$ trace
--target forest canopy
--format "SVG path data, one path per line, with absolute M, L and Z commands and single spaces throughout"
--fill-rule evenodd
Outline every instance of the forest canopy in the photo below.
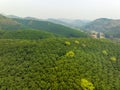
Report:
M 0 42 L 0 77 L 1 75 L 0 82 L 0 89 L 3 90 L 35 90 L 89 90 L 119 90 L 120 88 L 120 84 L 119 86 L 120 80 L 120 64 L 119 66 L 120 60 L 120 45 L 111 42 L 111 41 L 104 39 L 90 39 L 84 38 L 79 39 L 73 38 L 74 39 L 59 38 L 55 38 L 53 39 L 31 40 L 23 40 L 1 39 Z

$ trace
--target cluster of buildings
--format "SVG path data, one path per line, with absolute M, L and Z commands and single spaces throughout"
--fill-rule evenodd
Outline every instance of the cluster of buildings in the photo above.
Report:
M 94 38 L 105 38 L 105 37 L 104 33 L 100 32 L 91 31 L 90 34 L 91 37 Z

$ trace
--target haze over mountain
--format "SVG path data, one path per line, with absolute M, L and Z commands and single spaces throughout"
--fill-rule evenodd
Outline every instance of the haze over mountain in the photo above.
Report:
M 63 25 L 74 28 L 79 29 L 80 29 L 80 27 L 85 25 L 90 22 L 89 20 L 85 20 L 75 19 L 76 20 L 72 19 L 57 19 L 49 18 L 48 21 L 59 24 Z
M 23 18 L 15 15 L 14 15 L 3 15 L 9 18 Z M 1 13 L 1 15 L 2 15 L 2 14 Z

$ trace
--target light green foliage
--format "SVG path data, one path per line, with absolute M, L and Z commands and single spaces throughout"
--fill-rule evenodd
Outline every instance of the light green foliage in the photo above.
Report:
M 81 79 L 81 86 L 83 90 L 94 90 L 95 87 L 94 87 L 92 83 L 85 79 Z
M 81 45 L 84 47 L 86 47 L 86 45 L 84 44 Z
M 105 55 L 109 55 L 108 54 L 106 50 L 104 50 L 101 52 Z
M 70 51 L 66 53 L 67 58 L 68 57 L 72 57 L 71 58 L 75 56 L 75 53 L 72 51 Z
M 116 61 L 116 56 L 115 58 L 114 56 L 109 59 L 114 62 Z
M 65 45 L 68 45 L 68 47 L 71 43 L 69 41 L 65 41 Z
M 79 44 L 80 42 L 76 40 L 75 39 L 75 44 Z

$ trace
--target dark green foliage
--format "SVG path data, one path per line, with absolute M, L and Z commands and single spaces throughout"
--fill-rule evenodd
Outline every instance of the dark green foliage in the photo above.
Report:
M 0 39 L 31 39 L 29 40 L 38 39 L 49 38 L 53 38 L 58 36 L 48 32 L 46 32 L 39 30 L 0 30 Z
M 120 45 L 115 44 L 110 42 L 111 41 L 100 39 L 101 40 L 93 39 L 62 39 L 58 38 L 60 39 L 53 39 L 31 40 L 7 40 L 1 39 L 0 42 L 0 90 L 82 90 L 81 84 L 81 80 L 84 79 L 92 83 L 95 88 L 95 90 L 120 90 L 120 55 Z M 66 53 L 68 52 L 71 51 L 75 53 L 74 57 L 66 57 Z M 116 63 L 110 60 L 111 56 L 116 58 Z M 71 43 L 70 45 L 65 45 L 66 40 L 67 41 Z M 102 54 L 104 49 L 107 53 L 107 55 Z M 80 42 L 77 44 L 74 42 L 76 41 Z

